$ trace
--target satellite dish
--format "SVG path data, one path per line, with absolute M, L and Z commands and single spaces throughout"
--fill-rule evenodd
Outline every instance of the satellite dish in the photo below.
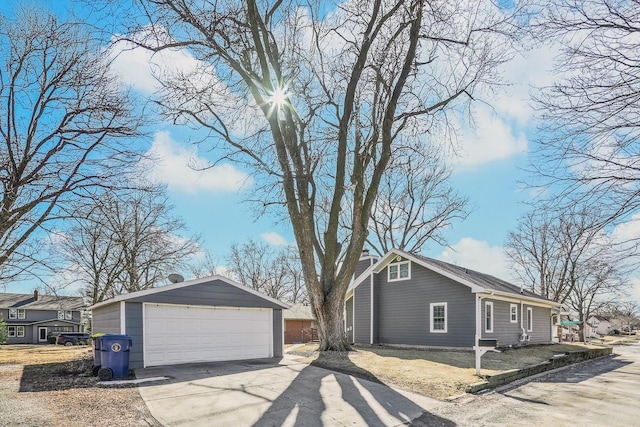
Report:
M 184 277 L 182 275 L 175 273 L 171 273 L 173 274 L 169 274 L 168 278 L 169 280 L 172 284 L 179 283 L 184 281 Z

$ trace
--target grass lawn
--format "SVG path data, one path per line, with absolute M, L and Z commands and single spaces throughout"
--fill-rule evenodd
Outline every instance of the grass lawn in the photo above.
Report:
M 355 351 L 345 353 L 331 352 L 319 353 L 316 345 L 305 345 L 288 353 L 300 356 L 299 360 L 307 363 L 415 392 L 437 399 L 441 399 L 464 392 L 467 386 L 481 380 L 475 374 L 475 362 L 474 353 L 470 351 L 453 351 L 402 349 L 377 347 L 356 347 Z M 586 348 L 579 344 L 557 344 L 553 345 L 533 346 L 516 349 L 509 349 L 501 353 L 488 352 L 482 358 L 482 375 L 488 375 L 508 370 L 521 368 L 540 363 L 549 359 L 554 355 Z

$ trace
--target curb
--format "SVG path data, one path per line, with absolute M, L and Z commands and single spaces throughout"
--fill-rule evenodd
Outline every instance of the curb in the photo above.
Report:
M 530 378 L 540 374 L 545 374 L 555 370 L 602 357 L 610 356 L 614 348 L 608 347 L 607 348 L 591 349 L 583 351 L 570 352 L 554 356 L 547 361 L 520 369 L 502 372 L 494 375 L 488 376 L 487 380 L 469 385 L 465 392 L 474 394 L 489 389 L 493 389 L 513 382 L 525 378 Z

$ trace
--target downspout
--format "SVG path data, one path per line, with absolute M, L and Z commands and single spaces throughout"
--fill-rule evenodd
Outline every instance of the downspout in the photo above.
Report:
M 374 285 L 373 272 L 370 276 L 370 345 L 374 344 L 373 339 L 374 317 Z
M 520 301 L 521 307 L 521 319 L 522 341 L 524 342 L 526 339 L 527 333 L 526 335 L 526 330 L 524 327 L 524 304 L 522 300 Z
M 481 356 L 488 350 L 485 348 L 481 349 L 479 342 L 481 336 L 482 330 L 481 301 L 486 298 L 494 295 L 493 290 L 488 297 L 482 297 L 478 294 L 476 294 L 476 328 L 474 350 L 475 356 L 476 376 L 481 376 Z

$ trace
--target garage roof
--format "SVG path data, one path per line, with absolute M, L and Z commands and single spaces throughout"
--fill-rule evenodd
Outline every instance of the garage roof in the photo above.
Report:
M 95 304 L 89 308 L 94 309 L 117 302 L 123 301 L 140 302 L 172 302 L 179 303 L 180 296 L 187 294 L 191 290 L 195 292 L 203 290 L 220 291 L 222 287 L 233 290 L 237 294 L 243 293 L 253 295 L 256 303 L 251 306 L 288 309 L 288 305 L 228 278 L 218 275 L 197 279 L 139 291 L 120 295 L 105 301 Z M 223 297 L 219 303 L 214 305 L 224 306 L 226 305 Z M 206 304 L 203 301 L 203 305 L 210 305 L 210 301 Z

